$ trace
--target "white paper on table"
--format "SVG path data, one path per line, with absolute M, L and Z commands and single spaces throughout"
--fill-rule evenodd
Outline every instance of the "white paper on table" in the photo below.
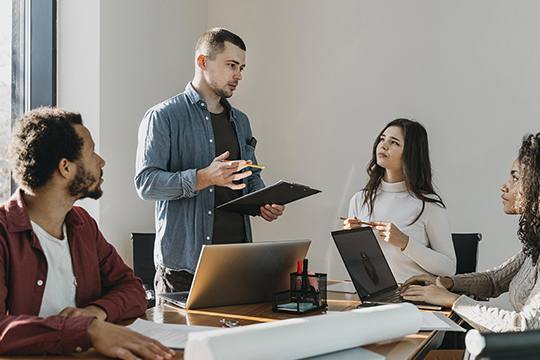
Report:
M 308 358 L 305 360 L 384 360 L 385 358 L 384 356 L 368 350 L 360 347 L 356 348 L 345 350 L 335 352 L 318 356 Z
M 422 331 L 431 331 L 435 330 L 448 331 L 465 332 L 466 330 L 460 326 L 443 314 L 435 312 L 422 311 L 422 323 L 420 329 Z
M 271 360 L 275 359 L 288 360 L 310 357 L 359 347 L 365 345 L 398 338 L 415 333 L 420 329 L 422 316 L 416 306 L 408 303 L 401 303 L 353 310 L 349 311 L 304 317 L 257 324 L 228 329 L 194 333 L 190 334 L 184 353 L 184 360 L 206 359 L 211 360 L 239 360 L 246 359 Z
M 167 347 L 175 349 L 184 349 L 186 345 L 189 333 L 196 332 L 214 330 L 218 328 L 203 326 L 192 326 L 180 324 L 168 324 L 158 323 L 141 319 L 137 319 L 136 321 L 127 327 L 129 329 L 143 335 L 156 340 L 160 342 Z
M 327 287 L 327 291 L 336 292 L 340 292 L 344 293 L 355 294 L 356 290 L 351 282 L 346 281 L 348 282 L 344 282 L 328 285 Z

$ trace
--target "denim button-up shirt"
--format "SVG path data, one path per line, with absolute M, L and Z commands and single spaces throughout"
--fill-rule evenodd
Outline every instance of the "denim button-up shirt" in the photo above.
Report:
M 155 200 L 156 243 L 154 249 L 155 263 L 175 270 L 184 270 L 194 273 L 202 245 L 212 243 L 214 217 L 214 186 L 195 191 L 197 170 L 208 166 L 216 156 L 214 136 L 210 114 L 204 100 L 189 82 L 184 92 L 153 107 L 146 112 L 139 129 L 136 165 L 135 185 L 140 198 L 147 200 Z M 256 164 L 254 141 L 247 115 L 232 107 L 224 98 L 222 102 L 229 113 L 229 118 L 235 128 L 239 145 L 241 159 L 251 160 Z M 253 171 L 252 175 L 243 181 L 247 184 L 243 194 L 265 187 L 258 171 Z M 246 241 L 251 242 L 252 238 L 249 217 L 245 216 Z

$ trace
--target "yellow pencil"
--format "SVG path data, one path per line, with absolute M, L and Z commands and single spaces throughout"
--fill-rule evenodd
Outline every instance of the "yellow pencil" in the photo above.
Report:
M 371 222 L 366 222 L 361 220 L 357 218 L 355 219 L 361 224 L 363 224 L 369 226 L 373 226 L 375 225 Z M 344 221 L 348 219 L 349 218 L 341 216 L 339 219 Z
M 263 165 L 251 164 L 247 164 L 243 167 L 250 167 L 258 169 L 265 169 L 265 166 Z M 227 163 L 233 163 L 240 160 L 223 160 L 220 162 Z

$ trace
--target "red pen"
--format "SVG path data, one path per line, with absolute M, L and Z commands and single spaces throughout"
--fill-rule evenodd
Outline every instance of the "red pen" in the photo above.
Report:
M 295 286 L 294 290 L 300 290 L 302 282 L 301 284 L 302 267 L 303 265 L 302 260 L 298 260 L 297 263 L 297 268 L 295 284 L 294 286 Z

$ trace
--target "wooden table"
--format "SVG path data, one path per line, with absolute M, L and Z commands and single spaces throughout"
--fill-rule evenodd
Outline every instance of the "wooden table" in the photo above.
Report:
M 298 315 L 272 312 L 270 303 L 217 307 L 195 310 L 184 310 L 165 304 L 148 309 L 144 318 L 160 323 L 167 323 L 221 327 L 221 318 L 239 320 L 239 326 L 285 319 Z M 437 347 L 444 336 L 444 332 L 433 331 L 431 332 L 422 332 L 404 337 L 396 341 L 373 344 L 363 347 L 369 350 L 383 355 L 389 360 L 416 359 L 423 359 L 429 350 Z M 328 292 L 328 311 L 344 311 L 356 308 L 360 303 L 356 295 L 340 293 Z M 89 360 L 105 359 L 93 350 L 71 356 L 40 356 L 39 358 L 50 360 L 55 359 L 71 359 L 75 358 Z M 0 360 L 16 360 L 30 359 L 34 360 L 38 357 L 26 356 L 2 356 Z M 183 352 L 178 352 L 178 359 L 183 359 Z M 448 311 L 446 315 L 453 317 Z M 304 316 L 310 316 L 316 313 L 312 313 Z
M 146 313 L 146 318 L 155 322 L 221 327 L 220 319 L 231 319 L 238 320 L 240 326 L 263 322 L 267 322 L 285 319 L 299 316 L 289 314 L 272 312 L 270 303 L 218 307 L 196 310 L 182 310 L 166 304 L 149 309 Z M 445 332 L 435 331 L 422 332 L 404 337 L 396 341 L 373 344 L 363 347 L 369 350 L 383 355 L 389 360 L 416 359 L 423 359 L 429 350 L 439 347 Z M 340 293 L 328 292 L 328 311 L 344 311 L 356 308 L 361 303 L 356 295 Z M 446 316 L 455 317 L 451 312 L 445 312 Z M 311 313 L 303 316 L 311 316 L 318 313 Z M 183 354 L 179 354 L 181 359 Z

